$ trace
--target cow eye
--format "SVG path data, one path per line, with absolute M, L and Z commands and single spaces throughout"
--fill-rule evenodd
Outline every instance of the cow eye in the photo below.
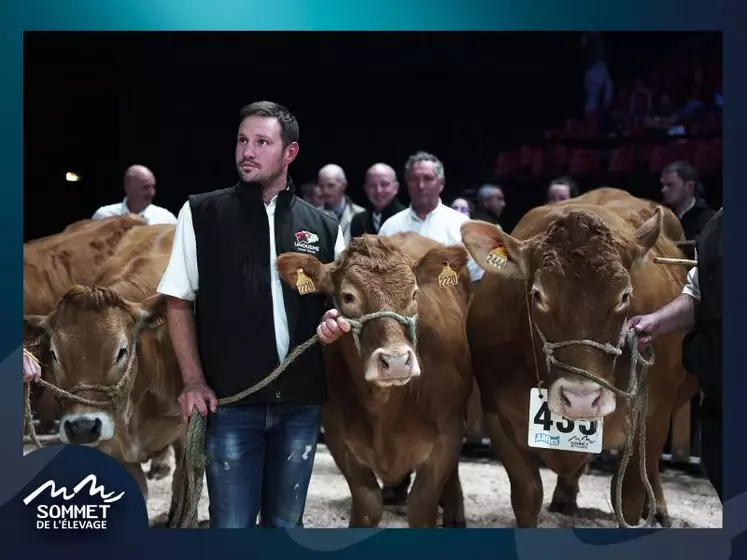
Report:
M 532 298 L 534 303 L 538 305 L 541 305 L 543 300 L 542 295 L 540 291 L 536 289 L 532 290 Z
M 621 298 L 620 305 L 622 307 L 628 304 L 632 295 L 628 292 L 627 292 L 623 294 Z
M 412 299 L 414 300 L 416 299 L 420 289 L 416 288 L 413 290 Z
M 347 304 L 351 304 L 355 301 L 355 297 L 352 293 L 346 292 L 342 294 L 342 296 L 343 302 Z
M 116 360 L 117 362 L 121 361 L 127 354 L 127 349 L 126 347 L 122 347 L 119 351 Z

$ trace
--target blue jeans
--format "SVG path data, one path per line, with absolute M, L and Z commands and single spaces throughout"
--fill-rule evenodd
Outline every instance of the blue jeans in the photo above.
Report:
M 322 415 L 322 406 L 279 403 L 218 408 L 216 412 L 208 415 L 206 435 L 206 453 L 208 461 L 206 472 L 211 528 L 247 528 L 255 526 L 260 513 L 262 527 L 303 527 L 303 516 L 308 488 L 313 468 Z

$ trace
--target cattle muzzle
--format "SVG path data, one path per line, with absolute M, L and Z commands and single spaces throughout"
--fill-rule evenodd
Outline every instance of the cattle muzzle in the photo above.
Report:
M 617 345 L 586 339 L 549 342 L 535 321 L 533 327 L 541 338 L 547 373 L 554 367 L 585 379 L 579 381 L 563 377 L 550 388 L 548 405 L 553 412 L 574 420 L 603 418 L 616 410 L 616 395 L 629 400 L 639 395 L 639 382 L 637 370 L 639 362 L 646 369 L 653 365 L 653 348 L 647 345 L 645 356 L 638 349 L 638 340 L 634 331 L 627 329 L 627 319 L 623 323 Z M 631 353 L 631 368 L 627 391 L 623 391 L 591 371 L 562 362 L 555 355 L 558 349 L 573 346 L 587 346 L 598 350 L 612 357 L 612 372 L 617 365 L 617 358 L 622 355 L 626 340 Z
M 384 387 L 406 385 L 412 378 L 420 375 L 420 370 L 415 350 L 417 346 L 417 314 L 410 316 L 405 316 L 392 311 L 378 311 L 355 318 L 344 317 L 352 327 L 350 333 L 353 337 L 358 353 L 362 356 L 361 336 L 363 328 L 367 322 L 379 319 L 394 319 L 405 326 L 411 347 L 405 346 L 390 349 L 380 348 L 373 352 L 366 370 L 365 378 Z
M 129 394 L 127 389 L 132 378 L 135 361 L 137 354 L 137 344 L 135 340 L 132 345 L 130 354 L 125 371 L 115 385 L 102 385 L 86 383 L 79 384 L 67 390 L 61 388 L 54 384 L 41 379 L 37 382 L 42 388 L 50 390 L 56 397 L 101 410 L 101 412 L 63 416 L 60 423 L 60 437 L 63 443 L 82 443 L 92 444 L 103 439 L 111 439 L 114 430 L 113 418 L 123 411 L 127 409 Z M 24 388 L 24 401 L 25 431 L 37 448 L 41 448 L 41 444 L 34 432 L 30 401 L 30 387 L 27 383 Z M 85 398 L 77 395 L 81 392 L 90 392 L 101 393 L 105 396 L 103 400 Z

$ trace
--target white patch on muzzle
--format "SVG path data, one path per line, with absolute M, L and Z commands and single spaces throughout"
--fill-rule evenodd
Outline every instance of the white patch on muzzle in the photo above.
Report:
M 564 416 L 571 420 L 592 420 L 604 418 L 616 410 L 616 398 L 615 394 L 596 383 L 588 380 L 579 381 L 560 378 L 551 387 L 549 393 L 548 406 L 551 412 Z
M 61 441 L 66 444 L 93 445 L 112 439 L 114 435 L 114 423 L 110 415 L 104 412 L 88 412 L 84 413 L 67 414 L 62 417 L 59 424 L 59 436 Z M 73 430 L 72 434 L 68 434 L 68 430 Z M 90 441 L 82 438 L 90 438 Z M 79 434 L 73 433 L 77 430 Z
M 408 346 L 402 346 L 390 349 L 379 348 L 372 353 L 367 363 L 365 373 L 365 379 L 382 387 L 401 386 L 406 385 L 412 378 L 420 376 L 421 372 L 417 358 L 413 350 Z

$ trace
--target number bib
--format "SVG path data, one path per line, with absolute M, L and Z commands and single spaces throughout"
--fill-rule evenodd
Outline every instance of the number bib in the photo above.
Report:
M 530 401 L 528 423 L 528 443 L 530 447 L 589 453 L 600 453 L 602 449 L 603 433 L 602 420 L 589 421 L 585 420 L 573 421 L 551 412 L 548 406 L 547 390 L 534 388 L 530 393 Z

